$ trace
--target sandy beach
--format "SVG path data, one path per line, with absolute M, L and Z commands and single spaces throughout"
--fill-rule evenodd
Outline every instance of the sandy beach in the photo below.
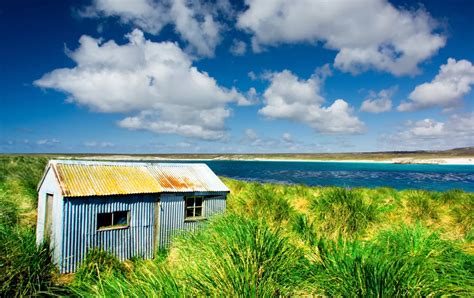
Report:
M 303 159 L 271 158 L 244 158 L 240 157 L 238 158 L 223 155 L 216 158 L 171 158 L 174 160 L 186 160 L 190 161 L 197 160 L 230 160 L 253 161 L 268 161 L 291 162 L 330 162 L 353 163 L 380 163 L 403 164 L 427 164 L 450 165 L 474 165 L 474 157 L 451 157 L 429 158 L 416 158 L 412 157 L 392 158 L 383 160 L 363 159 Z M 139 161 L 143 160 L 150 161 L 162 161 L 171 160 L 169 158 L 158 156 L 144 156 L 122 155 L 116 155 L 104 156 L 99 155 L 97 156 L 90 156 L 81 158 L 79 159 L 92 160 L 126 160 Z
M 474 158 L 432 158 L 428 159 L 410 158 L 396 158 L 384 160 L 372 160 L 368 159 L 346 160 L 319 160 L 315 159 L 313 160 L 297 159 L 293 160 L 289 159 L 265 159 L 252 159 L 258 161 L 277 161 L 300 162 L 330 162 L 353 163 L 380 163 L 403 164 L 428 164 L 451 165 L 474 165 Z
M 389 161 L 392 163 L 423 164 L 436 164 L 457 165 L 474 165 L 474 156 L 473 158 L 469 157 L 464 157 L 462 158 L 458 157 L 454 157 L 452 158 L 435 158 L 427 159 L 405 158 L 396 158 Z

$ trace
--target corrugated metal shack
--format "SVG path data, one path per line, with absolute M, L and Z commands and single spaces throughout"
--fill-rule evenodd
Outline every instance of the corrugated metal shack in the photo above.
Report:
M 39 198 L 38 203 L 37 238 L 38 244 L 48 238 L 52 247 L 54 260 L 62 273 L 74 272 L 81 263 L 89 249 L 99 247 L 114 253 L 119 259 L 124 260 L 136 256 L 152 258 L 157 249 L 166 247 L 173 236 L 180 231 L 194 229 L 211 216 L 224 211 L 226 206 L 226 196 L 230 191 L 206 164 L 112 162 L 53 160 L 48 163 L 43 177 L 38 187 Z

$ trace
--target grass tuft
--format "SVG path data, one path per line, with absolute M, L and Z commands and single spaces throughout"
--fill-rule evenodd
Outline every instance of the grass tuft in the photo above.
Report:
M 101 278 L 112 276 L 117 276 L 126 274 L 126 268 L 123 263 L 118 260 L 114 255 L 108 252 L 101 249 L 96 248 L 89 251 L 86 256 L 82 265 L 80 266 L 75 275 L 75 282 L 97 282 Z
M 366 296 L 370 297 L 415 296 L 438 296 L 452 294 L 464 296 L 469 296 L 474 290 L 472 278 L 473 274 L 472 257 L 464 253 L 448 241 L 440 239 L 438 233 L 432 233 L 420 226 L 410 227 L 403 227 L 390 230 L 381 233 L 374 242 L 351 241 L 347 242 L 341 239 L 337 241 L 321 240 L 318 244 L 318 248 L 320 261 L 314 273 L 313 279 L 315 288 L 322 290 L 324 295 L 333 296 Z
M 177 284 L 176 280 L 164 266 L 151 261 L 135 260 L 133 270 L 129 270 L 126 274 L 103 274 L 99 271 L 99 275 L 97 281 L 86 281 L 79 279 L 74 283 L 68 287 L 69 293 L 75 296 L 82 297 L 180 297 L 189 296 L 189 293 L 185 291 L 187 287 L 183 287 Z
M 295 212 L 293 208 L 290 204 L 287 198 L 278 192 L 269 185 L 263 185 L 256 183 L 251 183 L 249 188 L 245 190 L 245 195 L 233 198 L 231 193 L 229 208 L 230 213 L 240 214 L 244 214 L 250 218 L 257 219 L 266 219 L 270 224 L 279 225 L 288 221 L 289 219 Z
M 199 296 L 203 295 L 232 296 L 274 296 L 295 294 L 302 289 L 308 272 L 308 262 L 298 248 L 291 244 L 289 240 L 280 229 L 273 229 L 264 222 L 233 215 L 229 215 L 212 221 L 207 228 L 195 234 L 188 234 L 176 239 L 171 251 L 179 261 L 172 265 L 182 277 L 187 279 L 188 286 L 193 290 L 193 294 Z
M 430 192 L 426 191 L 418 190 L 414 190 L 409 192 L 408 191 L 407 204 L 412 219 L 416 220 L 437 219 L 438 217 L 438 213 L 436 207 L 436 201 L 432 200 L 432 196 Z
M 55 269 L 51 259 L 51 254 L 49 250 L 48 244 L 36 245 L 36 237 L 35 232 L 31 228 L 13 227 L 1 224 L 0 229 L 0 297 L 16 297 L 33 296 L 49 289 L 52 284 L 52 277 Z
M 318 223 L 318 230 L 325 236 L 334 239 L 342 236 L 352 238 L 365 232 L 367 227 L 378 220 L 379 211 L 376 205 L 363 199 L 362 195 L 356 190 L 350 190 L 342 188 L 332 188 L 323 191 L 319 198 L 314 199 L 311 205 L 311 209 L 315 212 Z
M 315 222 L 311 222 L 308 216 L 303 214 L 297 214 L 292 217 L 291 226 L 292 231 L 304 242 L 308 244 L 309 246 L 313 246 L 317 243 L 318 239 L 317 232 L 316 234 L 317 229 L 314 223 Z

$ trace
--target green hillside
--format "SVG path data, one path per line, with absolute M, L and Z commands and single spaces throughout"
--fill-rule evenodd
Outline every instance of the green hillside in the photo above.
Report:
M 397 191 L 389 188 L 367 189 L 329 188 L 252 183 L 223 178 L 225 183 L 231 189 L 226 214 L 210 219 L 204 228 L 195 233 L 184 233 L 175 238 L 169 250 L 160 252 L 154 260 L 142 260 L 138 258 L 122 263 L 105 252 L 96 250 L 89 253 L 87 261 L 75 275 L 58 275 L 51 263 L 47 246 L 36 247 L 34 229 L 36 213 L 36 187 L 47 161 L 46 157 L 1 156 L 0 164 L 0 296 L 19 296 L 45 294 L 116 297 L 209 296 L 282 296 L 299 295 L 356 296 L 410 296 L 447 295 L 474 296 L 474 194 L 461 191 L 437 192 L 405 190 Z

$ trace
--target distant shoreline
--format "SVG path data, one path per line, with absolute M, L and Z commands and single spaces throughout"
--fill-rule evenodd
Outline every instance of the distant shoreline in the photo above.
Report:
M 410 159 L 396 160 L 343 160 L 305 160 L 303 159 L 293 160 L 269 159 L 255 159 L 258 161 L 277 161 L 300 162 L 323 162 L 346 163 L 372 163 L 395 164 L 424 164 L 447 165 L 474 165 L 474 158 L 458 158 L 448 159 L 450 158 L 430 159 L 426 160 L 420 159 L 412 159 L 408 158 Z
M 158 161 L 173 160 L 194 161 L 198 160 L 207 161 L 258 161 L 281 162 L 303 162 L 346 163 L 373 163 L 396 164 L 421 164 L 444 165 L 474 165 L 474 157 L 455 157 L 451 158 L 447 157 L 437 158 L 426 158 L 428 159 L 410 157 L 402 158 L 393 158 L 384 160 L 364 159 L 299 159 L 277 158 L 262 158 L 258 157 L 252 158 L 234 158 L 230 157 L 206 158 L 191 158 L 169 157 L 145 156 L 113 155 L 111 156 L 90 156 L 79 159 L 111 160 L 131 160 L 135 161 L 146 160 L 154 160 Z

